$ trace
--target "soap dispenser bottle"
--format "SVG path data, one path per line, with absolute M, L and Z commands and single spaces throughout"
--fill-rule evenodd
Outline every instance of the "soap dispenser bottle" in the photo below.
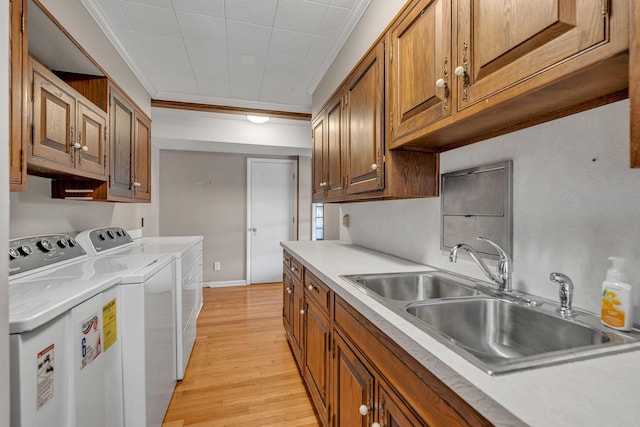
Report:
M 633 325 L 633 302 L 632 287 L 629 282 L 628 275 L 623 269 L 624 258 L 616 257 L 609 257 L 613 264 L 607 271 L 606 279 L 603 283 L 602 288 L 601 311 L 601 320 L 603 324 L 612 328 L 624 331 L 628 331 L 632 329 Z

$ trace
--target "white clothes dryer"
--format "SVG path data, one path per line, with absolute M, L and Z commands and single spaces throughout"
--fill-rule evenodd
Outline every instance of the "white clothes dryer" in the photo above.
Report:
M 117 227 L 104 228 L 88 230 L 79 234 L 76 239 L 83 247 L 89 256 L 124 254 L 163 254 L 170 255 L 176 260 L 176 291 L 175 295 L 176 343 L 176 380 L 182 380 L 196 339 L 196 321 L 202 306 L 202 236 L 143 237 L 133 240 L 125 230 Z

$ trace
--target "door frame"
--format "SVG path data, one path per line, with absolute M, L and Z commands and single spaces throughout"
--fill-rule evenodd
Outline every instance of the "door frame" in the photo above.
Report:
M 293 225 L 293 240 L 298 240 L 298 225 L 299 219 L 298 210 L 299 188 L 299 168 L 297 159 L 285 158 L 247 158 L 247 181 L 246 186 L 247 190 L 246 219 L 246 251 L 245 255 L 246 263 L 246 285 L 252 285 L 251 272 L 251 232 L 252 218 L 251 213 L 252 187 L 251 183 L 252 175 L 252 167 L 253 163 L 284 163 L 293 165 L 294 179 L 291 188 L 291 195 L 293 203 L 294 224 Z

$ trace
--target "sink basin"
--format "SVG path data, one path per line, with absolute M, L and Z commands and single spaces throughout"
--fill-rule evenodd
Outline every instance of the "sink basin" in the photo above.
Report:
M 426 324 L 434 331 L 441 335 L 456 350 L 464 356 L 473 356 L 470 360 L 489 372 L 494 373 L 553 363 L 569 358 L 573 359 L 582 351 L 635 341 L 624 336 L 572 321 L 507 300 L 485 297 L 437 301 L 409 304 L 405 309 L 406 313 Z
M 366 292 L 370 292 L 389 300 L 409 302 L 445 298 L 467 297 L 480 294 L 473 283 L 442 272 L 420 272 L 416 273 L 409 273 L 344 276 L 358 285 Z

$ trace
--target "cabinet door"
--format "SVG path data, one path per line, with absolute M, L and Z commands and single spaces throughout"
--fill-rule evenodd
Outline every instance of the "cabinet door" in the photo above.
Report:
M 329 393 L 329 356 L 330 334 L 329 321 L 316 305 L 305 298 L 304 371 L 304 377 L 309 389 L 310 394 L 315 404 L 318 414 L 322 420 L 324 425 L 327 425 L 328 415 Z
M 372 407 L 373 403 L 373 395 L 374 377 L 342 338 L 338 334 L 334 334 L 335 342 L 335 360 L 333 377 L 334 381 L 333 402 L 333 427 L 367 427 L 371 426 L 373 419 Z M 363 404 L 366 409 L 366 415 L 361 414 L 360 409 Z
M 459 109 L 476 103 L 491 95 L 526 79 L 575 55 L 599 44 L 606 43 L 609 35 L 608 1 L 580 0 L 512 0 L 497 2 L 477 0 L 459 0 L 457 11 L 458 40 L 456 48 L 458 53 L 456 66 L 463 66 L 466 71 L 467 84 L 461 81 L 457 92 Z M 464 75 L 458 79 L 465 80 Z
M 291 326 L 291 321 L 293 314 L 293 286 L 291 283 L 291 279 L 284 269 L 283 276 L 283 325 L 288 336 L 291 338 L 292 331 Z
M 137 200 L 149 201 L 151 198 L 151 124 L 149 120 L 138 112 L 135 116 L 134 153 L 133 159 L 134 161 L 134 195 Z
M 418 419 L 412 412 L 409 407 L 402 403 L 401 399 L 391 390 L 380 384 L 378 388 L 378 421 L 381 426 L 386 427 L 426 427 L 427 425 Z
M 37 167 L 51 167 L 63 171 L 72 172 L 75 164 L 75 150 L 73 146 L 76 142 L 76 98 L 47 77 L 48 72 L 43 66 L 32 61 L 33 79 L 33 112 L 32 116 L 33 120 L 32 141 L 29 160 L 30 165 Z
M 109 193 L 110 196 L 133 198 L 134 193 L 133 184 L 133 147 L 134 125 L 134 109 L 132 106 L 117 89 L 111 86 L 110 103 L 110 170 Z
M 384 189 L 384 181 L 383 158 L 384 154 L 383 127 L 384 106 L 383 102 L 384 84 L 384 44 L 382 42 L 366 55 L 347 83 L 346 151 L 347 194 L 353 194 Z
M 324 200 L 325 192 L 324 161 L 325 149 L 324 151 L 325 143 L 324 139 L 325 123 L 325 114 L 321 113 L 319 118 L 314 121 L 312 125 L 312 200 L 315 202 L 320 202 Z
M 392 145 L 396 141 L 406 137 L 412 133 L 452 113 L 452 108 L 450 104 L 451 94 L 451 21 L 450 0 L 420 0 L 390 29 L 388 83 L 387 92 L 390 121 L 389 125 Z M 440 87 L 435 83 L 441 79 Z
M 78 126 L 77 124 L 78 134 L 77 139 L 81 146 L 81 150 L 77 150 L 77 168 L 98 179 L 106 180 L 107 175 L 106 132 L 106 125 L 107 121 L 106 114 L 96 107 L 78 100 Z
M 10 191 L 24 191 L 26 186 L 26 166 L 25 143 L 27 135 L 27 116 L 28 104 L 26 100 L 28 73 L 26 66 L 27 62 L 27 38 L 22 29 L 23 13 L 25 21 L 27 12 L 26 0 L 10 0 L 10 21 L 11 25 L 10 32 L 10 84 L 9 88 L 10 94 L 10 123 L 9 140 L 10 150 L 9 154 L 10 176 Z
M 323 168 L 325 178 L 326 200 L 331 200 L 340 199 L 344 193 L 343 160 L 343 144 L 342 142 L 344 130 L 344 116 L 343 112 L 344 96 L 341 92 L 327 104 L 326 123 L 327 121 L 326 131 L 325 152 Z
M 292 330 L 291 338 L 293 339 L 291 343 L 295 359 L 300 370 L 302 372 L 302 343 L 303 335 L 304 317 L 303 294 L 301 285 L 293 281 L 291 283 L 293 287 L 293 301 L 292 299 L 293 306 L 291 322 Z

